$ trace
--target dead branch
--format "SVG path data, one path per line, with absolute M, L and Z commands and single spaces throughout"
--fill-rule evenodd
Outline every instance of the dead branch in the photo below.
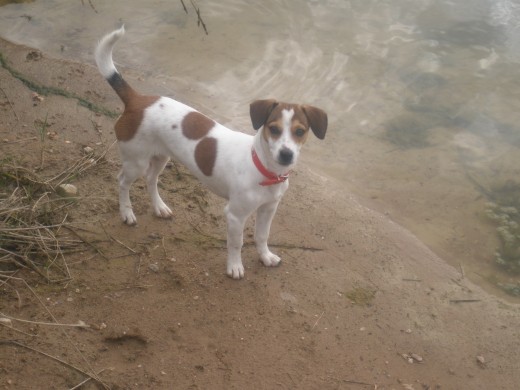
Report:
M 101 385 L 106 389 L 110 388 L 95 374 L 91 374 L 57 357 L 51 355 L 45 352 L 40 350 L 21 343 L 15 340 L 0 340 L 0 344 L 17 346 L 37 353 L 47 357 L 60 363 L 90 378 L 95 381 Z
M 200 28 L 201 25 L 206 35 L 209 35 L 207 28 L 201 16 L 200 9 L 195 3 L 195 0 L 190 0 L 190 2 L 195 11 L 197 15 L 197 24 Z M 183 0 L 180 0 L 184 10 L 186 14 L 188 14 L 188 10 Z

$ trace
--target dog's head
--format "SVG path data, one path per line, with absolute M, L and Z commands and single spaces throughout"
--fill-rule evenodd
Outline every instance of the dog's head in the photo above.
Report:
M 328 120 L 327 115 L 323 110 L 309 105 L 303 105 L 284 103 L 272 99 L 266 100 L 257 100 L 250 104 L 250 114 L 254 130 L 262 129 L 262 136 L 267 144 L 272 157 L 274 161 L 283 166 L 289 166 L 295 163 L 299 155 L 300 149 L 307 139 L 308 135 L 310 129 L 318 139 L 324 139 L 326 133 Z

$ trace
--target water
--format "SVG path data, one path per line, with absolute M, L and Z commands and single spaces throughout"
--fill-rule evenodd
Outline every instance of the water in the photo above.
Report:
M 160 84 L 161 92 L 182 99 L 234 128 L 251 132 L 247 106 L 252 99 L 269 97 L 317 105 L 329 113 L 330 128 L 325 142 L 310 141 L 303 156 L 304 163 L 340 180 L 348 190 L 359 195 L 365 203 L 407 227 L 448 262 L 465 270 L 465 275 L 498 294 L 503 293 L 494 286 L 520 284 L 520 277 L 496 267 L 496 252 L 506 257 L 520 256 L 518 218 L 511 207 L 520 208 L 520 22 L 520 2 L 509 0 L 377 0 L 240 1 L 236 0 L 196 1 L 210 35 L 198 26 L 190 1 L 185 1 L 190 13 L 186 16 L 179 1 L 92 0 L 95 11 L 86 0 L 50 0 L 6 5 L 0 8 L 0 37 L 35 47 L 55 56 L 93 64 L 93 46 L 102 34 L 124 22 L 128 33 L 116 50 L 116 62 L 143 74 L 149 80 Z M 504 229 L 508 230 L 514 242 L 506 243 Z

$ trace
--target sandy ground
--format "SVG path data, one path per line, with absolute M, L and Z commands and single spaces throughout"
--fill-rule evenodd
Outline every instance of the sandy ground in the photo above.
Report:
M 119 165 L 112 129 L 114 119 L 83 106 L 85 101 L 118 112 L 123 105 L 92 66 L 47 58 L 45 54 L 0 40 L 0 51 L 6 66 L 0 68 L 0 158 L 2 172 L 15 165 L 36 172 L 40 178 L 51 178 L 84 157 L 86 146 L 92 148 L 94 160 L 109 151 L 86 171 L 68 181 L 79 188 L 79 197 L 67 211 L 67 220 L 74 228 L 74 239 L 81 238 L 83 251 L 64 255 L 71 279 L 51 285 L 35 272 L 23 268 L 8 280 L 7 265 L 0 262 L 0 318 L 0 387 L 8 389 L 71 389 L 88 379 L 80 388 L 202 389 L 516 389 L 520 381 L 520 307 L 504 303 L 468 281 L 461 272 L 446 264 L 406 230 L 365 206 L 333 179 L 320 176 L 300 164 L 273 224 L 270 244 L 283 258 L 283 266 L 269 270 L 259 263 L 252 241 L 252 221 L 248 224 L 243 254 L 247 278 L 238 282 L 225 277 L 225 222 L 222 216 L 223 201 L 207 191 L 181 167 L 168 167 L 161 179 L 162 196 L 176 212 L 173 221 L 152 217 L 143 181 L 136 184 L 133 196 L 138 222 L 136 227 L 123 226 L 118 217 L 116 176 Z M 146 82 L 129 72 L 124 75 L 135 86 L 146 91 Z M 80 320 L 87 324 L 87 328 L 58 327 L 34 322 L 74 324 Z M 36 95 L 21 78 L 48 88 Z M 4 198 L 15 189 L 3 179 L 0 194 Z M 45 122 L 45 136 L 42 142 L 39 132 Z M 5 316 L 32 322 L 8 321 Z

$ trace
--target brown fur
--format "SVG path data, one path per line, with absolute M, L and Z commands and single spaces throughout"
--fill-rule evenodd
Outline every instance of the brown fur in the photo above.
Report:
M 304 143 L 307 138 L 307 131 L 310 127 L 312 131 L 319 139 L 324 139 L 328 123 L 327 114 L 322 110 L 313 106 L 284 103 L 280 103 L 273 99 L 266 100 L 257 100 L 250 105 L 250 114 L 254 129 L 257 130 L 264 126 L 268 127 L 272 124 L 277 124 L 281 129 L 281 111 L 285 109 L 288 110 L 293 109 L 294 113 L 291 128 L 295 142 Z M 297 137 L 295 132 L 298 127 L 304 129 L 306 133 L 303 137 Z M 265 140 L 271 135 L 268 130 L 263 133 Z
M 197 165 L 204 175 L 211 176 L 213 172 L 214 165 L 216 160 L 217 146 L 217 139 L 210 137 L 206 137 L 199 142 L 196 146 L 195 151 L 195 160 Z
M 115 133 L 118 141 L 129 141 L 134 137 L 143 119 L 145 109 L 156 102 L 161 97 L 157 96 L 144 96 L 139 94 L 134 90 L 124 81 L 115 89 L 117 93 L 121 98 L 125 104 L 124 112 L 123 113 L 115 124 Z
M 210 130 L 214 127 L 215 123 L 213 120 L 202 114 L 194 111 L 189 113 L 183 118 L 182 125 L 182 131 L 184 135 L 189 139 L 193 140 L 197 140 L 202 138 L 207 135 Z

